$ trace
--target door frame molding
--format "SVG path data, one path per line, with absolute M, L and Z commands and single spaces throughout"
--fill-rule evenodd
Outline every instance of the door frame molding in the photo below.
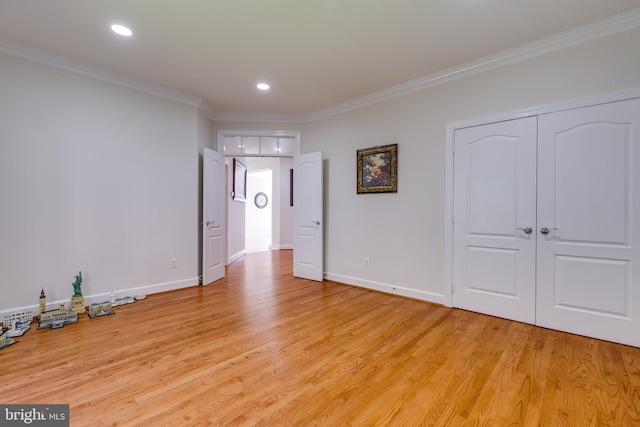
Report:
M 285 137 L 294 138 L 295 142 L 294 155 L 299 155 L 301 150 L 301 132 L 297 130 L 292 131 L 282 130 L 243 130 L 240 126 L 239 129 L 218 129 L 216 132 L 216 139 L 215 143 L 216 151 L 225 155 L 225 165 L 230 168 L 230 159 L 234 157 L 271 157 L 275 158 L 286 157 L 294 158 L 291 155 L 283 156 L 232 155 L 232 154 L 227 155 L 224 151 L 224 138 L 228 136 L 230 137 L 243 136 L 266 137 Z M 235 254 L 229 254 L 228 246 L 230 239 L 227 238 L 226 259 L 227 266 L 246 254 L 245 249 Z M 224 214 L 227 236 L 231 231 L 229 228 L 229 214 L 228 197 L 224 197 L 226 202 L 225 207 Z M 227 193 L 230 188 L 226 188 Z M 295 210 L 294 212 L 294 222 L 295 220 Z
M 637 98 L 640 98 L 640 86 L 628 89 L 549 104 L 481 117 L 447 123 L 446 127 L 445 156 L 445 221 L 444 228 L 445 236 L 444 277 L 445 281 L 444 286 L 443 304 L 448 307 L 453 307 L 453 223 L 455 214 L 453 205 L 454 197 L 454 135 L 456 130 L 471 127 L 504 121 L 547 114 L 562 111 Z

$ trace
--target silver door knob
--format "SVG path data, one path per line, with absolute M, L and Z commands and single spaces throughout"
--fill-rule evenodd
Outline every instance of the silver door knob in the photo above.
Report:
M 519 227 L 515 229 L 518 230 L 522 230 L 523 232 L 527 234 L 531 234 L 533 232 L 533 228 L 532 227 L 528 227 L 522 228 Z
M 320 225 L 320 221 L 312 221 L 310 222 L 318 226 Z
M 550 231 L 557 230 L 559 229 L 557 228 L 552 228 L 542 227 L 540 230 L 541 233 L 545 235 L 547 235 Z
M 206 224 L 208 226 L 212 224 L 215 224 L 215 221 L 207 221 Z

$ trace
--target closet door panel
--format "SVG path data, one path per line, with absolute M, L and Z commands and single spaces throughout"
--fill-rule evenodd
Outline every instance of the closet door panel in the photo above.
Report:
M 455 131 L 454 215 L 453 306 L 528 323 L 535 323 L 535 253 L 536 117 L 479 126 Z
M 540 116 L 538 134 L 537 285 L 536 316 L 538 325 L 593 337 L 640 346 L 640 243 L 640 187 L 637 169 L 640 164 L 640 99 L 577 109 Z

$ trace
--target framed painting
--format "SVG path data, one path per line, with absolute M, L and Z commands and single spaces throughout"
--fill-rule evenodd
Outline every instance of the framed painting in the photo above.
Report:
M 290 206 L 294 206 L 294 186 L 293 188 L 294 182 L 294 169 L 290 169 L 290 194 L 289 192 L 290 200 Z
M 232 200 L 244 202 L 246 199 L 247 168 L 246 166 L 234 158 L 233 165 L 233 181 Z
M 398 144 L 390 144 L 392 145 L 378 146 L 371 148 L 357 150 L 357 194 L 370 193 L 378 193 L 397 192 L 397 158 Z

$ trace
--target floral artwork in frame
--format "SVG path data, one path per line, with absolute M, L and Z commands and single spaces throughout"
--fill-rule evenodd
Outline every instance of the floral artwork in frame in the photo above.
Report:
M 234 201 L 238 201 L 243 202 L 246 200 L 246 189 L 247 171 L 247 167 L 236 159 L 234 157 L 233 166 L 233 186 L 232 197 Z
M 392 145 L 378 146 L 371 148 L 357 150 L 357 193 L 376 193 L 397 192 L 397 156 L 398 144 L 390 144 Z

